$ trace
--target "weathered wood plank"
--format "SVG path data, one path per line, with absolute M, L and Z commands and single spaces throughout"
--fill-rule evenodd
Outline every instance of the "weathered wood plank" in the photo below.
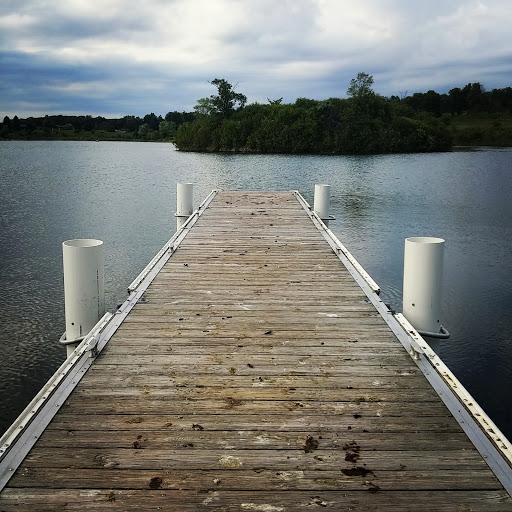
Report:
M 311 295 L 314 290 L 315 302 L 324 301 L 330 301 L 335 302 L 348 298 L 364 300 L 365 296 L 355 287 L 348 288 L 341 286 L 334 290 L 319 288 L 313 285 L 309 287 L 303 286 L 286 288 L 275 285 L 262 286 L 257 284 L 244 286 L 226 286 L 221 289 L 212 282 L 211 285 L 198 283 L 198 286 L 190 286 L 190 283 L 185 283 L 180 287 L 187 289 L 186 296 L 192 297 L 196 295 L 205 294 L 212 295 L 211 299 L 217 297 L 232 298 L 236 301 L 236 297 L 253 299 L 257 297 L 261 300 L 266 300 L 267 296 L 272 296 L 277 300 L 284 300 L 291 297 L 299 302 L 303 299 L 306 300 L 311 300 Z M 166 297 L 172 297 L 178 295 L 178 285 L 173 285 L 171 291 L 168 284 L 159 284 L 157 283 L 147 291 L 145 295 L 148 298 L 155 296 L 162 295 Z
M 245 342 L 238 334 L 232 332 L 230 336 L 207 336 L 202 332 L 196 336 L 183 337 L 167 336 L 150 331 L 146 333 L 138 333 L 132 330 L 120 331 L 121 327 L 116 334 L 115 340 L 108 344 L 105 350 L 112 346 L 117 345 L 121 346 L 145 342 L 152 345 L 157 344 L 172 346 L 188 345 L 193 349 L 197 346 L 211 347 L 216 346 L 230 346 L 235 349 L 245 346 L 252 346 L 256 347 L 268 345 L 276 346 L 292 346 L 302 351 L 305 347 L 331 347 L 356 348 L 360 346 L 354 344 L 363 342 L 370 356 L 380 352 L 378 349 L 381 347 L 386 350 L 396 348 L 398 349 L 397 354 L 405 355 L 403 350 L 391 336 L 389 329 L 375 329 L 370 332 L 359 329 L 351 330 L 350 333 L 338 331 L 338 336 L 333 336 L 328 333 L 324 336 L 306 337 L 299 337 L 295 332 L 287 337 L 276 339 L 267 335 L 253 336 Z
M 421 471 L 486 469 L 487 465 L 477 452 L 468 450 L 452 451 L 447 454 L 437 451 L 412 452 L 408 451 L 359 451 L 357 461 L 346 460 L 347 452 L 352 453 L 352 450 L 326 450 L 318 449 L 311 453 L 305 453 L 304 449 L 300 450 L 216 450 L 124 449 L 114 448 L 108 449 L 67 447 L 69 448 L 40 448 L 31 452 L 24 461 L 24 467 L 56 468 L 156 469 L 160 470 L 181 469 L 202 470 L 227 469 L 242 469 L 257 470 L 265 468 L 274 471 L 286 470 L 299 471 L 310 470 L 349 471 L 357 467 L 364 467 L 366 471 L 386 470 L 391 471 L 416 470 Z
M 212 373 L 208 367 L 219 365 L 242 370 L 244 375 L 259 375 L 262 369 L 266 371 L 268 375 L 277 377 L 284 373 L 296 377 L 300 375 L 315 377 L 335 377 L 341 382 L 341 377 L 373 377 L 418 376 L 422 377 L 420 370 L 415 367 L 384 364 L 378 355 L 371 364 L 357 364 L 352 357 L 347 357 L 346 353 L 338 356 L 333 356 L 313 354 L 291 355 L 280 353 L 270 350 L 260 352 L 252 348 L 243 352 L 221 352 L 213 355 L 205 349 L 203 355 L 199 349 L 196 354 L 176 354 L 172 346 L 155 354 L 138 353 L 131 355 L 110 353 L 108 358 L 103 358 L 91 371 L 92 376 L 107 371 L 106 367 L 124 366 L 120 370 L 130 374 L 147 372 L 151 374 L 167 374 L 170 370 L 173 375 L 180 373 L 188 373 L 191 367 L 197 367 L 203 373 L 207 374 Z M 332 381 L 325 381 L 325 385 L 333 387 Z M 267 379 L 259 382 L 271 383 L 276 381 Z M 222 383 L 226 384 L 230 381 L 223 378 Z M 232 376 L 241 372 L 231 371 Z M 210 385 L 216 385 L 214 380 Z M 342 383 L 343 388 L 347 385 Z M 183 366 L 187 367 L 185 372 Z
M 204 389 L 203 394 L 207 395 L 210 388 L 225 388 L 242 389 L 247 388 L 251 391 L 256 388 L 289 389 L 311 388 L 336 390 L 359 389 L 380 389 L 389 388 L 400 394 L 405 390 L 415 390 L 423 387 L 428 389 L 428 384 L 425 384 L 424 378 L 418 375 L 395 375 L 391 377 L 383 376 L 376 377 L 368 376 L 350 376 L 346 378 L 302 375 L 273 375 L 262 377 L 257 375 L 257 368 L 254 368 L 254 375 L 230 375 L 226 376 L 208 375 L 190 375 L 178 374 L 170 376 L 166 374 L 162 375 L 153 375 L 147 372 L 140 371 L 120 377 L 112 375 L 108 372 L 91 372 L 83 385 L 87 385 L 100 388 L 109 386 L 113 387 L 134 386 L 151 386 L 155 388 L 194 388 Z
M 241 388 L 227 388 L 223 386 L 214 387 L 210 386 L 208 390 L 208 398 L 223 400 L 232 398 L 238 400 L 289 400 L 300 401 L 304 400 L 319 401 L 329 401 L 333 402 L 342 401 L 357 404 L 363 402 L 390 402 L 409 403 L 438 401 L 438 397 L 431 388 L 417 389 L 412 393 L 397 393 L 393 388 L 356 388 L 349 386 L 345 389 L 332 390 L 323 388 L 279 388 L 271 387 Z M 204 399 L 205 392 L 203 387 L 166 386 L 167 387 L 144 384 L 134 388 L 127 386 L 108 386 L 104 389 L 97 391 L 98 396 L 106 394 L 119 397 L 125 396 L 137 396 L 144 395 L 146 399 L 153 398 L 157 400 L 163 396 L 170 400 L 197 400 Z M 80 384 L 76 391 L 77 397 L 81 392 L 90 393 L 97 387 L 90 387 L 87 381 Z
M 289 307 L 276 305 L 272 306 L 268 304 L 242 304 L 218 305 L 214 304 L 194 305 L 187 304 L 173 305 L 169 303 L 161 302 L 150 302 L 144 297 L 145 302 L 139 303 L 135 306 L 130 315 L 170 315 L 179 317 L 185 314 L 196 314 L 199 308 L 202 315 L 223 317 L 230 313 L 235 312 L 242 315 L 246 318 L 271 315 L 278 318 L 293 315 L 311 315 L 320 319 L 327 318 L 336 318 L 339 316 L 348 315 L 353 312 L 375 312 L 374 307 L 366 301 L 361 301 L 358 303 L 351 300 L 335 305 L 320 306 L 316 305 Z
M 195 512 L 208 509 L 225 512 L 255 511 L 264 512 L 287 512 L 319 510 L 336 511 L 349 509 L 355 512 L 375 512 L 385 510 L 397 512 L 430 512 L 434 511 L 453 512 L 469 511 L 474 512 L 510 512 L 509 495 L 504 491 L 497 490 L 437 491 L 382 491 L 374 480 L 361 481 L 361 491 L 285 491 L 278 493 L 274 491 L 216 491 L 214 482 L 208 490 L 188 491 L 161 489 L 160 477 L 155 473 L 155 479 L 150 481 L 150 490 L 88 489 L 48 489 L 44 488 L 18 489 L 7 489 L 0 497 L 0 505 L 5 512 L 24 510 L 44 512 L 114 510 L 130 512 L 172 510 L 183 512 Z
M 322 415 L 277 414 L 267 416 L 255 415 L 239 415 L 230 413 L 228 408 L 223 414 L 159 414 L 155 412 L 143 414 L 137 410 L 132 414 L 67 414 L 64 410 L 56 416 L 48 428 L 55 430 L 96 430 L 100 432 L 108 430 L 122 430 L 135 426 L 143 431 L 158 430 L 189 432 L 206 430 L 207 431 L 237 432 L 244 431 L 280 432 L 310 431 L 310 435 L 321 435 L 325 432 L 344 432 L 353 435 L 361 433 L 377 433 L 424 432 L 433 431 L 447 433 L 461 433 L 460 427 L 452 417 L 425 417 L 421 418 L 401 417 L 391 417 L 387 418 L 371 417 L 354 418 L 351 414 L 330 416 Z M 142 399 L 139 407 L 144 407 Z M 160 403 L 165 408 L 166 401 Z M 183 402 L 184 412 L 187 402 Z
M 49 472 L 45 468 L 29 467 L 13 479 L 13 486 L 32 488 L 41 487 L 59 489 L 65 486 L 70 489 L 94 488 L 99 489 L 151 489 L 151 483 L 159 478 L 160 489 L 171 490 L 201 490 L 213 487 L 219 491 L 268 491 L 313 490 L 317 491 L 340 490 L 361 491 L 366 482 L 373 481 L 380 491 L 406 490 L 410 491 L 427 490 L 450 490 L 455 487 L 461 490 L 499 490 L 501 486 L 494 476 L 489 471 L 467 468 L 461 473 L 454 471 L 441 473 L 437 470 L 410 470 L 406 469 L 399 471 L 379 470 L 369 471 L 365 477 L 348 477 L 340 470 L 277 470 L 260 468 L 245 470 L 227 470 L 223 469 L 207 470 L 177 470 L 111 469 L 107 481 L 103 470 L 75 468 L 71 472 L 65 468 L 53 468 Z
M 239 342 L 252 342 L 253 338 L 265 339 L 265 333 L 268 332 L 265 328 L 256 329 L 241 329 L 234 332 L 229 329 L 180 329 L 176 329 L 171 331 L 163 328 L 158 328 L 158 324 L 141 324 L 138 328 L 132 324 L 125 324 L 123 323 L 117 332 L 120 335 L 127 336 L 160 337 L 165 336 L 171 341 L 180 337 L 195 338 L 203 337 L 204 341 L 210 338 L 232 338 L 235 333 Z M 348 325 L 345 330 L 341 331 L 329 329 L 315 331 L 311 330 L 306 332 L 301 330 L 291 331 L 284 329 L 268 329 L 273 332 L 266 339 L 278 340 L 281 342 L 288 340 L 324 340 L 328 339 L 339 340 L 343 337 L 348 336 L 359 341 L 361 335 L 368 335 L 368 330 L 361 325 Z M 372 328 L 373 335 L 389 335 L 389 327 L 376 324 Z
M 414 368 L 409 369 L 398 366 L 392 367 L 383 365 L 376 362 L 372 365 L 365 364 L 358 365 L 351 361 L 342 366 L 343 360 L 333 362 L 331 358 L 316 356 L 312 358 L 308 356 L 296 357 L 291 361 L 273 361 L 255 365 L 255 359 L 261 360 L 260 356 L 250 355 L 250 363 L 246 363 L 247 357 L 236 356 L 235 361 L 230 362 L 231 354 L 212 356 L 207 358 L 193 355 L 165 356 L 158 353 L 154 358 L 153 363 L 142 363 L 134 350 L 131 358 L 127 358 L 125 353 L 114 356 L 105 364 L 98 364 L 90 373 L 105 372 L 112 376 L 139 373 L 179 375 L 177 374 L 236 375 L 254 375 L 256 368 L 258 375 L 275 376 L 284 373 L 294 376 L 324 376 L 335 377 L 369 376 L 374 377 L 394 375 L 419 375 L 419 370 Z M 137 364 L 126 364 L 127 360 L 137 361 Z M 150 360 L 151 356 L 145 355 L 146 360 Z M 229 358 L 226 362 L 223 357 Z
M 124 430 L 105 430 L 99 435 L 97 430 L 46 430 L 38 442 L 39 447 L 53 448 L 74 446 L 84 448 L 97 447 L 95 448 L 180 449 L 190 450 L 192 448 L 207 450 L 212 449 L 246 449 L 250 450 L 271 449 L 279 450 L 288 449 L 304 449 L 311 433 L 307 431 L 281 432 L 239 431 L 234 435 L 223 435 L 217 431 L 197 430 L 145 430 L 140 423 L 125 423 Z M 401 432 L 395 435 L 388 433 L 359 433 L 356 438 L 352 431 L 323 432 L 314 438 L 324 450 L 338 450 L 344 447 L 368 451 L 382 450 L 419 451 L 436 449 L 443 452 L 472 449 L 472 444 L 463 432 L 448 433 L 436 431 L 412 432 Z
M 177 341 L 166 338 L 126 338 L 108 346 L 104 354 L 113 355 L 129 355 L 133 356 L 138 354 L 167 356 L 171 353 L 175 358 L 176 364 L 201 364 L 201 360 L 188 356 L 203 356 L 207 358 L 207 364 L 218 364 L 218 357 L 229 356 L 244 357 L 248 355 L 261 356 L 271 354 L 276 358 L 274 362 L 285 364 L 293 364 L 309 357 L 311 363 L 318 365 L 328 364 L 334 368 L 340 365 L 346 369 L 349 364 L 355 371 L 361 366 L 376 366 L 389 367 L 391 372 L 395 368 L 404 371 L 419 372 L 414 366 L 410 367 L 408 358 L 395 343 L 382 341 L 378 342 L 364 341 L 363 345 L 360 340 L 347 339 L 337 343 L 328 344 L 321 342 L 299 345 L 288 343 L 271 344 L 262 340 L 258 343 L 253 340 L 248 344 L 240 344 L 239 340 L 222 338 L 210 339 L 207 344 L 203 344 L 201 340 L 179 338 Z M 115 363 L 106 359 L 106 355 L 96 361 L 98 366 Z M 136 359 L 124 358 L 124 364 L 137 364 Z M 162 364 L 163 359 L 157 362 Z
M 382 422 L 391 417 L 407 417 L 409 413 L 417 418 L 430 417 L 442 418 L 451 416 L 444 405 L 437 402 L 416 403 L 412 402 L 364 402 L 357 404 L 349 402 L 330 402 L 279 400 L 236 400 L 232 398 L 220 399 L 205 398 L 185 402 L 187 414 L 207 414 L 214 411 L 220 414 L 228 411 L 232 414 L 251 415 L 264 414 L 262 415 L 286 414 L 303 416 L 324 414 L 337 415 L 344 415 L 352 421 L 352 418 L 383 418 Z M 69 402 L 63 406 L 63 412 L 70 414 L 88 413 L 93 414 L 148 414 L 165 407 L 166 413 L 179 415 L 183 413 L 184 403 L 178 399 L 172 399 L 166 394 L 155 394 L 151 387 L 145 386 L 139 389 L 127 388 L 113 391 L 106 389 L 96 393 L 91 389 L 82 389 L 77 392 L 81 398 L 80 402 Z M 166 404 L 157 401 L 158 395 Z M 404 419 L 404 428 L 408 424 Z
M 124 323 L 128 324 L 134 322 L 138 324 L 150 323 L 161 323 L 180 328 L 191 327 L 196 328 L 224 328 L 230 324 L 258 327 L 262 324 L 272 324 L 275 329 L 293 331 L 300 327 L 304 330 L 317 330 L 325 329 L 330 330 L 335 327 L 355 323 L 372 324 L 376 323 L 381 324 L 382 318 L 374 311 L 355 310 L 348 312 L 340 312 L 336 314 L 314 315 L 305 318 L 299 313 L 293 313 L 289 315 L 266 314 L 264 319 L 259 315 L 247 315 L 242 312 L 222 317 L 212 315 L 190 316 L 183 316 L 164 314 L 151 314 L 139 311 L 129 315 Z M 296 326 L 299 321 L 300 325 Z
M 183 270 L 191 274 L 203 274 L 205 269 L 203 265 L 208 264 L 208 273 L 214 275 L 220 274 L 227 271 L 237 274 L 243 274 L 253 272 L 260 273 L 269 272 L 269 275 L 275 275 L 292 272 L 298 272 L 298 276 L 305 276 L 309 273 L 325 272 L 336 273 L 343 276 L 346 271 L 341 262 L 337 259 L 333 261 L 331 258 L 325 258 L 320 261 L 316 260 L 310 261 L 309 265 L 304 264 L 301 268 L 290 263 L 287 259 L 283 259 L 279 264 L 257 263 L 251 263 L 246 258 L 239 262 L 233 262 L 221 263 L 217 261 L 209 259 L 207 251 L 203 253 L 196 255 L 193 260 L 189 262 L 185 265 L 181 258 L 177 257 L 177 251 L 162 270 L 163 275 L 173 275 L 177 272 Z

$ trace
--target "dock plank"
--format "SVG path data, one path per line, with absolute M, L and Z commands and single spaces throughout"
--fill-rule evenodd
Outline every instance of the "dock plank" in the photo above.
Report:
M 476 490 L 416 491 L 384 491 L 372 480 L 361 481 L 357 491 L 327 491 L 286 489 L 279 492 L 269 490 L 258 492 L 253 490 L 217 491 L 213 479 L 208 490 L 201 489 L 196 491 L 161 489 L 162 479 L 156 472 L 143 489 L 73 489 L 22 488 L 6 489 L 1 497 L 2 511 L 15 512 L 21 510 L 44 512 L 113 510 L 127 512 L 172 510 L 186 512 L 196 512 L 202 510 L 213 510 L 225 512 L 255 511 L 266 512 L 283 512 L 321 510 L 333 511 L 348 510 L 359 512 L 375 512 L 386 510 L 397 512 L 411 512 L 411 510 L 423 512 L 441 511 L 446 512 L 460 512 L 465 510 L 473 512 L 501 512 L 510 511 L 509 495 L 505 491 L 480 489 Z
M 365 479 L 348 477 L 338 470 L 296 470 L 278 471 L 266 469 L 248 470 L 163 470 L 159 471 L 138 469 L 112 469 L 109 473 L 109 481 L 105 480 L 104 471 L 100 469 L 75 469 L 68 485 L 74 489 L 90 488 L 97 489 L 149 489 L 152 479 L 160 478 L 160 489 L 186 489 L 199 491 L 210 488 L 226 491 L 278 491 L 287 490 L 326 491 L 333 490 L 358 491 L 368 480 L 368 473 Z M 471 491 L 479 489 L 483 490 L 498 489 L 495 480 L 489 477 L 488 471 L 466 468 L 462 474 L 457 471 L 442 473 L 437 470 L 404 470 L 400 471 L 374 470 L 369 478 L 375 478 L 380 491 L 394 490 L 398 486 L 405 490 L 450 490 L 454 488 Z M 63 479 L 67 479 L 66 468 L 52 468 L 51 473 L 44 468 L 32 468 L 26 470 L 26 477 L 30 476 L 29 486 L 59 489 Z

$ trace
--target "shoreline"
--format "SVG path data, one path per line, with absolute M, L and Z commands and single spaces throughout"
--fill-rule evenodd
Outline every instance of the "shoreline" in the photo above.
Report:
M 416 152 L 372 153 L 351 154 L 347 153 L 298 153 L 264 152 L 237 150 L 227 151 L 205 151 L 183 150 L 175 149 L 179 152 L 186 153 L 216 154 L 235 155 L 267 155 L 322 156 L 371 156 L 397 154 L 413 154 L 417 153 L 428 154 L 458 152 L 470 152 L 485 151 L 490 149 L 503 150 L 512 149 L 512 145 L 501 145 L 497 144 L 489 145 L 482 144 L 466 145 L 457 144 L 452 146 L 449 150 L 425 152 Z M 0 142 L 96 142 L 145 143 L 170 144 L 176 147 L 174 141 L 168 140 L 121 139 L 109 138 L 92 139 L 84 138 L 33 138 L 27 139 L 23 138 L 0 138 Z

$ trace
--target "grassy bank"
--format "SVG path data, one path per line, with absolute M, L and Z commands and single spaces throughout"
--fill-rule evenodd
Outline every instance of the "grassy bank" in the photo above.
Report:
M 453 145 L 472 146 L 499 146 L 512 147 L 512 114 L 462 114 L 457 116 L 451 116 L 448 118 L 449 124 L 449 130 L 452 137 Z

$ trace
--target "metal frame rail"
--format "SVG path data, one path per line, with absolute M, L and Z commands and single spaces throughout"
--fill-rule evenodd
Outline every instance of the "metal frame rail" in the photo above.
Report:
M 379 298 L 380 288 L 325 224 L 298 191 L 294 191 L 295 196 L 323 236 L 391 329 L 453 415 L 464 431 L 506 490 L 512 495 L 512 445 L 450 370 L 401 313 L 396 314 Z
M 99 354 L 112 337 L 129 313 L 141 298 L 158 273 L 179 246 L 190 230 L 214 198 L 217 192 L 213 190 L 195 211 L 190 216 L 181 229 L 175 233 L 128 288 L 129 296 L 114 314 L 106 313 L 71 354 L 0 439 L 0 491 L 2 490 L 43 432 Z

